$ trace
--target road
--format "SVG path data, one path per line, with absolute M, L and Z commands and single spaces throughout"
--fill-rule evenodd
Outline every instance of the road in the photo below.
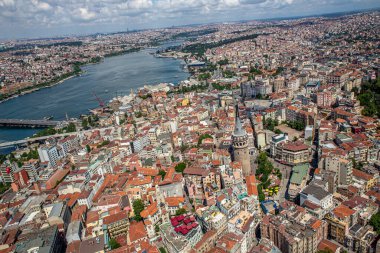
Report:
M 187 194 L 185 192 L 185 197 L 187 209 L 188 211 L 192 211 L 193 209 L 193 207 Z
M 0 143 L 0 148 L 8 147 L 18 145 L 34 142 L 45 140 L 51 138 L 56 138 L 68 136 L 77 134 L 90 132 L 98 130 L 105 130 L 115 128 L 113 127 L 106 127 L 104 128 L 99 128 L 81 131 L 72 132 L 68 133 L 58 134 L 46 136 L 31 138 L 29 138 L 21 140 L 9 142 L 6 142 Z

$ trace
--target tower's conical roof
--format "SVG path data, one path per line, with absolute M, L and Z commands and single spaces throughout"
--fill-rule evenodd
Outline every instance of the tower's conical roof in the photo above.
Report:
M 239 113 L 238 104 L 237 102 L 235 105 L 235 128 L 233 134 L 235 136 L 243 136 L 247 134 L 244 128 L 243 127 L 242 123 L 239 117 Z

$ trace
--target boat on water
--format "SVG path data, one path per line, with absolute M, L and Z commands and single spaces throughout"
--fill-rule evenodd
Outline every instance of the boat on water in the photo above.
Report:
M 44 120 L 51 120 L 55 117 L 51 116 L 48 116 L 44 117 Z
M 160 54 L 155 54 L 154 57 L 159 58 L 164 58 L 166 57 Z

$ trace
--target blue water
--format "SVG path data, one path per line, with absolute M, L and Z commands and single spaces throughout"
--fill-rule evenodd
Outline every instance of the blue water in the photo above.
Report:
M 131 88 L 136 89 L 146 84 L 157 84 L 163 82 L 167 82 L 176 84 L 188 78 L 189 74 L 183 70 L 183 63 L 179 60 L 168 58 L 156 58 L 149 54 L 149 52 L 154 52 L 154 49 L 147 49 L 138 52 L 107 58 L 102 63 L 93 65 L 88 65 L 81 68 L 86 72 L 80 76 L 75 77 L 66 81 L 61 84 L 19 97 L 0 104 L 0 118 L 35 119 L 42 119 L 47 116 L 53 116 L 57 120 L 64 119 L 66 114 L 70 117 L 77 117 L 81 114 L 87 114 L 89 110 L 98 107 L 98 103 L 95 99 L 93 93 L 106 102 L 115 97 L 116 93 L 120 94 L 129 95 Z M 26 129 L 0 128 L 0 142 L 23 139 L 32 135 L 39 130 L 35 129 Z M 170 46 L 170 43 L 162 46 L 163 47 Z

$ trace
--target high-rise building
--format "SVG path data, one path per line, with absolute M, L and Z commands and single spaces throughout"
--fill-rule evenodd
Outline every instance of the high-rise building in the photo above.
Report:
M 237 161 L 241 163 L 244 177 L 249 175 L 252 174 L 248 144 L 248 136 L 246 131 L 243 127 L 242 123 L 239 117 L 239 111 L 237 103 L 236 106 L 235 111 L 236 109 L 235 118 L 235 127 L 234 131 L 232 135 L 233 153 L 234 161 Z
M 56 166 L 56 163 L 60 157 L 57 149 L 56 146 L 52 145 L 45 145 L 39 148 L 38 149 L 39 159 L 40 157 L 41 162 L 49 162 L 50 166 Z
M 327 107 L 331 106 L 332 103 L 333 105 L 333 95 L 331 91 L 326 91 L 322 92 L 318 92 L 316 95 L 316 101 L 318 106 L 323 107 Z

